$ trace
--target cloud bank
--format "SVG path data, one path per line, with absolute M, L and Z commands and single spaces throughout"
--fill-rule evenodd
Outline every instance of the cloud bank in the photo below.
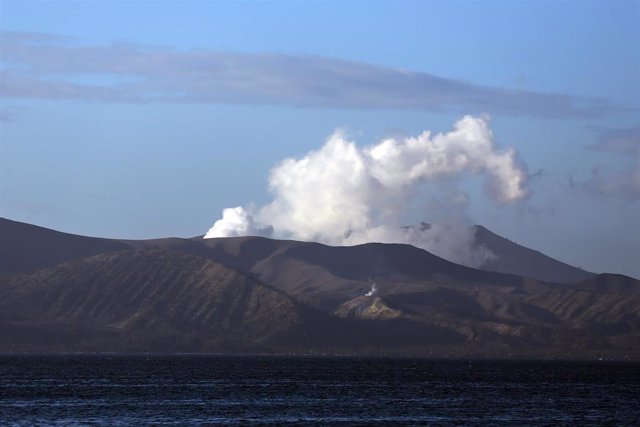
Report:
M 293 107 L 343 108 L 356 109 L 400 109 L 437 111 L 448 109 L 555 118 L 599 116 L 614 110 L 604 100 L 583 98 L 561 94 L 506 89 L 479 85 L 440 77 L 426 73 L 320 56 L 270 53 L 241 53 L 204 50 L 181 51 L 168 48 L 121 43 L 101 46 L 80 45 L 65 37 L 45 34 L 5 32 L 0 34 L 0 96 L 19 98 L 63 99 L 106 102 L 139 103 L 264 104 Z
M 334 245 L 350 245 L 368 242 L 411 243 L 449 259 L 469 265 L 479 266 L 490 254 L 473 247 L 473 236 L 468 224 L 463 224 L 467 197 L 454 184 L 463 175 L 477 176 L 483 180 L 485 195 L 498 204 L 511 203 L 527 198 L 526 173 L 512 148 L 500 149 L 494 142 L 488 118 L 467 116 L 457 122 L 450 133 L 432 135 L 428 130 L 415 137 L 388 138 L 368 147 L 359 147 L 340 130 L 331 135 L 321 148 L 302 157 L 285 159 L 272 169 L 268 185 L 274 200 L 259 209 L 248 209 L 240 206 L 223 210 L 223 215 L 206 234 L 205 238 L 255 235 L 318 242 Z M 411 209 L 426 203 L 420 190 L 428 183 L 447 189 L 448 203 L 454 214 L 428 228 L 401 227 L 402 218 Z

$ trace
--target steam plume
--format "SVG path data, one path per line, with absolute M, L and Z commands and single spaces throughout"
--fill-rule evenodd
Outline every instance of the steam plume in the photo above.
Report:
M 377 287 L 375 282 L 370 279 L 369 280 L 369 284 L 370 282 L 371 286 L 370 290 L 364 295 L 368 297 L 373 296 L 377 293 Z
M 408 211 L 416 206 L 418 190 L 426 183 L 436 183 L 448 188 L 460 175 L 469 174 L 482 177 L 486 195 L 499 204 L 517 201 L 526 197 L 526 173 L 517 160 L 515 151 L 511 148 L 500 150 L 494 143 L 488 117 L 465 116 L 457 122 L 450 133 L 432 135 L 428 130 L 416 137 L 387 138 L 371 146 L 360 148 L 341 131 L 334 132 L 319 150 L 310 152 L 300 159 L 288 158 L 276 165 L 271 172 L 268 186 L 274 200 L 257 210 L 238 207 L 224 210 L 223 215 L 206 234 L 205 238 L 238 236 L 250 234 L 319 242 L 335 245 L 350 245 L 374 241 L 390 243 L 410 243 L 455 261 L 471 265 L 479 265 L 490 253 L 478 253 L 471 243 L 473 237 L 470 227 L 460 227 L 457 219 L 420 230 L 410 227 L 401 228 L 399 222 Z M 466 195 L 453 187 L 450 199 L 466 207 Z

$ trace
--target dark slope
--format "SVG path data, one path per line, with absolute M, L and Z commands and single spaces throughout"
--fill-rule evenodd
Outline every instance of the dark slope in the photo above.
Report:
M 462 336 L 443 328 L 429 327 L 405 320 L 374 325 L 370 322 L 356 322 L 335 317 L 299 303 L 289 296 L 236 271 L 200 257 L 155 249 L 147 249 L 103 254 L 62 264 L 55 267 L 0 279 L 0 351 L 147 351 L 194 352 L 353 351 L 384 351 L 417 348 L 430 343 L 452 343 L 464 341 Z
M 487 247 L 496 257 L 487 261 L 478 268 L 483 270 L 499 272 L 528 277 L 533 277 L 544 281 L 568 283 L 587 279 L 594 274 L 559 261 L 540 252 L 517 244 L 496 234 L 481 225 L 475 225 L 474 234 L 475 245 Z
M 472 287 L 425 282 L 397 282 L 395 286 L 384 286 L 373 296 L 345 297 L 336 310 L 323 311 L 303 304 L 286 294 L 237 271 L 198 256 L 157 249 L 144 249 L 103 254 L 28 273 L 0 278 L 0 351 L 266 352 L 388 354 L 459 356 L 595 357 L 603 354 L 614 357 L 640 357 L 640 293 L 592 292 L 567 286 L 549 286 L 536 293 L 528 287 L 489 286 Z
M 81 236 L 59 232 L 45 228 L 2 218 L 0 218 L 0 275 L 28 271 L 44 267 L 53 266 L 59 263 L 75 259 L 103 253 L 126 249 L 128 248 L 128 244 L 113 240 Z
M 403 244 L 392 244 L 370 243 L 360 245 L 334 247 L 312 242 L 283 241 L 257 237 L 233 237 L 235 238 L 207 239 L 201 242 L 212 250 L 200 249 L 202 255 L 213 257 L 242 269 L 251 270 L 264 266 L 266 260 L 276 263 L 287 262 L 293 264 L 302 264 L 322 268 L 334 276 L 347 280 L 364 280 L 388 277 L 402 277 L 419 279 L 442 278 L 446 277 L 456 280 L 472 282 L 488 282 L 498 285 L 515 285 L 523 283 L 523 278 L 515 275 L 478 270 L 453 263 L 414 246 Z M 189 250 L 187 245 L 183 246 L 177 244 L 172 247 L 181 250 Z M 192 246 L 191 250 L 199 250 Z
M 527 283 L 533 287 L 537 282 L 512 275 L 477 270 L 452 263 L 413 246 L 398 244 L 380 244 L 374 243 L 348 247 L 332 247 L 316 243 L 272 240 L 258 237 L 239 237 L 241 238 L 207 239 L 202 243 L 211 249 L 209 253 L 201 250 L 200 255 L 209 257 L 255 275 L 264 281 L 304 301 L 324 309 L 333 310 L 347 299 L 363 295 L 371 286 L 371 281 L 375 282 L 385 291 L 417 291 L 431 284 L 462 286 L 472 289 L 477 286 L 520 287 Z
M 587 279 L 571 285 L 572 288 L 591 292 L 607 293 L 640 294 L 640 281 L 624 275 L 603 273 L 601 274 L 595 275 Z
M 227 243 L 222 249 L 216 245 L 206 244 L 218 253 L 213 257 L 208 249 L 200 247 L 201 239 L 189 239 L 171 238 L 147 240 L 117 240 L 82 236 L 59 232 L 45 228 L 6 219 L 0 217 L 0 275 L 32 270 L 83 257 L 120 250 L 135 248 L 161 247 L 165 248 L 182 247 L 189 252 L 209 254 L 209 258 L 218 259 L 228 265 L 240 262 L 244 271 L 252 268 L 258 261 L 283 248 L 303 244 L 302 242 L 292 242 L 250 237 Z M 494 233 L 482 226 L 475 226 L 475 244 L 485 246 L 497 255 L 496 259 L 488 261 L 478 268 L 482 270 L 535 278 L 551 282 L 573 282 L 590 278 L 593 274 L 565 264 L 534 250 L 519 245 Z
M 74 236 L 12 222 L 4 222 L 18 229 L 10 239 L 0 241 L 5 254 L 24 232 L 40 234 L 24 241 L 38 244 L 31 259 L 28 244 L 17 254 L 27 258 L 30 272 L 0 276 L 0 351 L 100 351 L 339 352 L 375 354 L 414 354 L 447 356 L 594 357 L 601 355 L 640 358 L 640 282 L 624 276 L 602 274 L 569 284 L 549 283 L 519 276 L 476 270 L 451 263 L 420 249 L 406 245 L 369 244 L 351 247 L 331 247 L 320 244 L 250 237 L 219 239 L 162 239 L 139 241 L 115 241 Z M 67 262 L 35 270 L 65 257 Z M 378 291 L 367 297 L 374 282 Z M 57 254 L 58 244 L 68 249 Z
M 425 251 L 408 245 L 368 244 L 350 247 L 331 247 L 318 244 L 244 237 L 223 239 L 209 239 L 204 242 L 219 259 L 227 259 L 264 281 L 311 305 L 347 318 L 374 319 L 408 319 L 434 327 L 439 327 L 464 336 L 466 341 L 460 348 L 474 348 L 478 351 L 505 355 L 521 352 L 532 355 L 538 352 L 576 356 L 592 350 L 634 354 L 640 345 L 640 281 L 617 275 L 602 275 L 572 284 L 546 283 L 529 278 L 472 269 L 448 262 Z M 365 297 L 373 281 L 378 291 L 371 297 Z
M 153 346 L 165 341 L 168 346 L 175 338 L 192 337 L 198 342 L 205 338 L 204 348 L 215 348 L 220 340 L 249 341 L 279 333 L 301 316 L 290 298 L 260 285 L 241 274 L 213 262 L 187 255 L 156 250 L 110 252 L 109 253 L 74 261 L 29 274 L 15 276 L 2 283 L 0 305 L 5 316 L 11 316 L 15 323 L 22 325 L 57 325 L 60 330 L 73 330 L 77 324 L 83 326 L 74 340 L 87 341 L 89 347 L 94 335 L 116 338 L 128 337 L 133 345 Z

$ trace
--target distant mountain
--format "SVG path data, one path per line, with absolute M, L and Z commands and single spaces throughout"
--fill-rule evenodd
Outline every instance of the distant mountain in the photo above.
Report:
M 483 270 L 500 272 L 537 278 L 541 280 L 553 282 L 573 282 L 590 278 L 594 274 L 559 261 L 539 252 L 517 244 L 494 233 L 481 225 L 475 225 L 474 230 L 474 244 L 488 249 L 497 257 L 486 260 L 479 268 Z
M 517 349 L 527 348 L 530 355 L 546 348 L 562 348 L 575 356 L 574 350 L 565 348 L 572 343 L 583 350 L 590 348 L 612 348 L 622 345 L 627 353 L 635 351 L 631 341 L 640 344 L 640 281 L 622 275 L 601 275 L 571 284 L 547 283 L 532 278 L 478 270 L 454 264 L 415 247 L 395 244 L 368 244 L 350 247 L 331 247 L 320 244 L 273 240 L 255 237 L 208 239 L 203 243 L 212 249 L 209 256 L 223 259 L 307 304 L 346 318 L 375 319 L 406 319 L 428 325 L 441 327 L 464 336 L 466 344 L 488 351 L 516 354 Z M 365 297 L 373 281 L 378 291 L 370 297 Z M 483 346 L 491 342 L 491 350 Z
M 0 218 L 0 274 L 9 274 L 49 266 L 65 261 L 112 251 L 134 248 L 165 247 L 181 247 L 196 252 L 206 250 L 200 247 L 201 239 L 168 238 L 147 240 L 120 240 L 81 236 L 60 232 L 29 224 Z M 519 245 L 490 231 L 484 227 L 478 225 L 474 227 L 475 246 L 483 246 L 490 250 L 496 257 L 485 262 L 478 269 L 536 278 L 550 282 L 574 282 L 592 277 L 594 274 L 563 263 L 534 250 Z M 256 257 L 260 259 L 271 251 L 293 245 L 307 245 L 302 242 L 282 241 L 250 237 L 251 254 L 248 258 L 245 253 L 230 254 L 219 252 L 218 256 L 227 257 L 227 263 L 234 264 L 241 260 L 243 269 L 256 263 L 251 261 Z M 421 227 L 429 227 L 423 223 Z
M 554 259 L 538 251 L 520 245 L 495 233 L 480 225 L 474 225 L 468 230 L 471 234 L 473 240 L 470 244 L 477 250 L 489 250 L 492 256 L 487 258 L 483 263 L 476 267 L 481 270 L 498 272 L 534 278 L 550 282 L 574 282 L 592 277 L 594 273 L 589 272 Z M 428 231 L 433 225 L 423 222 L 416 225 L 402 227 L 406 229 L 410 229 L 418 233 Z M 460 227 L 467 227 L 465 224 Z
M 416 287 L 423 288 L 425 282 L 452 285 L 475 286 L 485 284 L 500 286 L 520 286 L 527 280 L 522 277 L 478 270 L 452 263 L 423 250 L 409 245 L 372 243 L 347 247 L 334 247 L 308 242 L 280 241 L 257 237 L 240 237 L 236 238 L 208 239 L 202 241 L 211 251 L 200 251 L 199 255 L 215 259 L 258 277 L 262 280 L 301 300 L 326 310 L 334 310 L 346 300 L 362 295 L 369 290 L 371 280 L 375 281 L 380 289 L 401 288 L 405 290 Z
M 526 276 L 474 269 L 451 263 L 426 251 L 407 245 L 374 243 L 350 247 L 332 247 L 320 244 L 249 237 L 204 240 L 175 238 L 135 241 L 101 239 L 70 235 L 7 220 L 0 220 L 0 254 L 6 256 L 0 264 L 0 351 L 257 352 L 383 354 L 453 357 L 496 357 L 631 358 L 640 360 L 640 281 L 622 275 L 594 275 L 569 283 L 550 283 Z M 524 248 L 515 258 L 521 262 L 531 251 Z M 492 244 L 490 231 L 483 236 L 482 244 Z M 553 260 L 534 254 L 554 266 Z

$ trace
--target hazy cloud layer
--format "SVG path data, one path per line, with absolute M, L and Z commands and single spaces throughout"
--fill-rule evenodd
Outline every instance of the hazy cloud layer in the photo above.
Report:
M 434 110 L 462 108 L 468 111 L 487 112 L 545 117 L 578 117 L 600 115 L 613 110 L 606 101 L 565 95 L 488 87 L 439 77 L 426 73 L 319 56 L 301 55 L 218 52 L 207 50 L 178 51 L 167 48 L 121 43 L 102 46 L 81 45 L 61 36 L 31 33 L 1 33 L 0 95 L 7 97 L 86 100 L 108 102 L 142 103 L 147 102 L 224 104 L 265 104 L 302 107 Z
M 614 152 L 631 159 L 632 166 L 620 171 L 612 171 L 601 168 L 595 168 L 592 172 L 592 176 L 584 185 L 587 189 L 602 195 L 620 197 L 632 200 L 640 200 L 640 125 L 624 129 L 613 129 L 601 130 L 599 139 L 597 143 L 591 146 L 592 149 L 604 151 Z
M 8 122 L 12 121 L 13 118 L 11 113 L 8 110 L 4 109 L 0 109 L 0 122 Z
M 638 125 L 623 129 L 599 129 L 600 134 L 597 143 L 591 146 L 592 149 L 625 153 L 636 153 L 640 147 L 640 125 Z
M 225 209 L 222 216 L 206 234 L 205 238 L 256 235 L 320 242 L 336 245 L 350 245 L 368 242 L 387 242 L 410 243 L 460 263 L 477 266 L 491 254 L 473 247 L 473 232 L 465 218 L 468 197 L 455 185 L 460 176 L 471 175 L 482 177 L 486 195 L 498 204 L 509 203 L 527 198 L 526 173 L 512 148 L 500 149 L 494 142 L 488 118 L 467 116 L 457 122 L 450 133 L 432 135 L 428 130 L 416 137 L 388 138 L 368 147 L 360 147 L 339 131 L 330 136 L 322 147 L 300 158 L 288 158 L 276 165 L 270 173 L 269 187 L 274 199 L 260 209 L 237 207 Z M 433 218 L 424 218 L 432 223 L 431 228 L 400 227 L 403 216 L 416 205 L 425 209 L 432 201 L 429 194 L 419 191 L 425 183 L 434 183 L 447 193 L 440 200 L 450 211 L 445 219 L 435 223 Z

